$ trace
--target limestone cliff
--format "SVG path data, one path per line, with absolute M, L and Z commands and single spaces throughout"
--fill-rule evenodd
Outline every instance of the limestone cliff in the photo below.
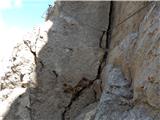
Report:
M 95 2 L 87 2 L 81 1 L 77 2 L 57 1 L 53 7 L 50 6 L 47 11 L 45 24 L 35 29 L 32 34 L 21 43 L 16 46 L 13 52 L 11 69 L 0 81 L 1 85 L 0 98 L 1 102 L 0 107 L 4 109 L 0 111 L 0 119 L 9 120 L 96 120 L 160 120 L 160 114 L 160 42 L 159 37 L 160 33 L 159 29 L 160 7 L 159 2 L 107 2 L 103 1 Z

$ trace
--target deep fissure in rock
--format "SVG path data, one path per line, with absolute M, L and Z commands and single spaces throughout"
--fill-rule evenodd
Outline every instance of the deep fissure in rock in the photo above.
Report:
M 62 115 L 62 119 L 65 120 L 66 120 L 65 115 L 66 117 L 66 113 L 69 109 L 70 111 L 70 108 L 74 101 L 78 100 L 77 99 L 85 89 L 91 87 L 94 81 L 95 80 L 88 80 L 89 82 L 89 84 L 85 86 L 82 86 L 84 87 L 75 93 L 73 95 L 69 104 L 65 109 L 65 110 Z M 86 79 L 86 80 L 88 79 L 84 78 L 82 79 Z
M 71 107 L 74 102 L 75 101 L 77 100 L 83 91 L 87 88 L 91 87 L 96 80 L 100 80 L 101 78 L 101 73 L 106 63 L 106 61 L 108 53 L 109 46 L 111 37 L 111 30 L 110 32 L 111 28 L 112 14 L 113 7 L 113 3 L 111 0 L 110 5 L 109 18 L 109 22 L 108 26 L 107 31 L 102 31 L 102 34 L 99 40 L 99 48 L 103 49 L 102 48 L 102 43 L 104 35 L 106 34 L 106 43 L 103 57 L 101 61 L 100 62 L 97 73 L 96 78 L 93 80 L 88 80 L 90 81 L 88 85 L 83 87 L 81 90 L 76 92 L 71 99 L 70 103 L 69 103 L 67 107 L 66 105 L 64 112 L 62 114 L 62 120 L 68 120 L 66 119 L 66 115 L 67 111 L 69 111 Z
M 33 54 L 34 58 L 34 62 L 37 63 L 37 57 L 36 52 L 33 51 L 31 47 L 32 46 L 28 46 L 30 45 L 26 42 L 28 41 L 23 41 L 25 45 L 29 48 L 30 52 Z M 35 46 L 36 46 L 36 45 L 35 44 Z
M 109 23 L 108 26 L 106 33 L 104 30 L 103 32 L 102 36 L 103 34 L 102 38 L 100 38 L 100 43 L 101 42 L 103 41 L 101 39 L 103 39 L 104 34 L 106 34 L 106 43 L 103 57 L 98 69 L 97 75 L 96 79 L 100 79 L 100 76 L 103 69 L 106 64 L 106 60 L 108 55 L 109 45 L 110 47 L 111 35 L 111 27 L 112 23 L 111 25 L 112 17 L 113 3 L 111 0 L 110 5 L 109 19 Z M 100 44 L 101 46 L 101 43 Z

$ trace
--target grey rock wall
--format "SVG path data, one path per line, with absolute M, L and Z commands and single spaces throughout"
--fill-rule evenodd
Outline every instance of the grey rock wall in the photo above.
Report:
M 9 120 L 90 120 L 160 120 L 160 103 L 159 68 L 160 60 L 159 55 L 160 51 L 159 30 L 159 13 L 160 9 L 159 2 L 83 2 L 85 1 L 73 2 L 57 1 L 54 7 L 50 7 L 46 16 L 46 22 L 41 26 L 35 29 L 32 34 L 14 49 L 11 70 L 5 76 L 1 78 L 0 85 L 0 105 L 5 109 L 0 111 L 0 119 Z
M 102 73 L 103 82 L 103 86 L 104 90 L 99 104 L 97 110 L 95 120 L 147 120 L 156 120 L 160 119 L 159 102 L 160 102 L 159 95 L 159 61 L 160 63 L 159 54 L 159 30 L 159 23 L 158 16 L 160 5 L 156 2 L 151 3 L 141 2 L 128 2 L 124 3 L 118 2 L 114 4 L 113 19 L 113 27 L 121 20 L 125 20 L 125 18 L 130 18 L 122 24 L 115 28 L 112 33 L 111 42 L 109 53 L 107 61 L 108 63 Z M 129 17 L 134 12 L 142 8 L 144 9 L 135 14 L 131 17 Z M 124 11 L 128 6 L 129 10 Z M 118 11 L 122 14 L 117 14 Z M 120 12 L 123 11 L 123 14 Z M 121 6 L 119 7 L 115 6 Z

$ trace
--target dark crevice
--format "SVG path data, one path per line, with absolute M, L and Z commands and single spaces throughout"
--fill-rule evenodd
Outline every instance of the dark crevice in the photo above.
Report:
M 102 79 L 100 82 L 100 89 L 102 93 L 103 90 L 102 83 Z
M 107 52 L 105 52 L 99 66 L 98 69 L 97 75 L 95 80 L 102 78 L 101 77 L 101 73 L 105 65 L 105 61 L 107 56 Z
M 23 41 L 25 45 L 29 48 L 30 52 L 33 54 L 35 63 L 37 63 L 37 57 L 36 52 L 34 52 L 30 46 L 27 42 L 28 41 Z
M 40 59 L 39 62 L 41 65 L 41 69 L 45 68 L 44 67 L 44 64 Z
M 102 31 L 102 34 L 99 41 L 99 48 L 104 48 L 102 46 L 103 38 L 106 32 L 107 31 Z
M 25 74 L 20 73 L 20 81 L 22 82 Z
M 97 94 L 95 90 L 93 90 L 94 94 L 94 99 L 97 100 Z
M 109 21 L 108 28 L 106 34 L 106 49 L 109 49 L 110 44 L 111 40 L 111 33 L 112 33 L 111 29 L 112 25 L 113 13 L 113 1 L 111 1 L 110 4 L 110 8 L 109 17 Z
M 13 62 L 16 60 L 16 57 L 14 57 L 12 58 Z
M 33 54 L 35 63 L 37 63 L 37 61 L 36 52 L 33 52 L 30 48 L 31 53 Z
M 55 74 L 56 78 L 58 77 L 58 73 L 54 70 L 51 71 Z
M 64 112 L 62 114 L 62 120 L 66 120 L 65 116 L 66 116 L 67 111 L 70 110 L 71 106 L 79 97 L 85 89 L 91 87 L 93 84 L 94 80 L 89 80 L 85 78 L 81 78 L 83 79 L 80 81 L 86 80 L 84 81 L 88 81 L 88 84 L 87 84 L 81 87 L 83 88 L 79 89 L 81 90 L 75 91 L 74 92 L 71 99 L 69 104 L 68 105 L 67 107 L 66 105 Z M 75 88 L 77 88 L 76 86 Z M 78 84 L 77 85 L 78 87 Z
M 72 97 L 69 104 L 68 105 L 67 107 L 66 105 L 64 112 L 62 114 L 62 120 L 69 120 L 67 119 L 66 118 L 66 114 L 70 109 L 72 105 L 79 97 L 85 89 L 91 87 L 96 80 L 100 80 L 101 74 L 102 71 L 106 63 L 107 55 L 108 55 L 108 51 L 110 43 L 111 37 L 111 30 L 110 32 L 111 28 L 112 14 L 113 7 L 113 3 L 111 0 L 110 7 L 109 18 L 109 22 L 107 31 L 102 31 L 102 34 L 99 40 L 99 48 L 102 48 L 102 43 L 104 35 L 106 34 L 106 43 L 103 57 L 98 68 L 98 71 L 95 79 L 93 80 L 88 80 L 89 82 L 90 83 L 84 86 L 78 91 L 75 92 L 74 90 L 74 93 L 72 95 Z M 96 97 L 96 92 L 95 94 L 95 99 Z M 82 78 L 85 79 L 87 78 Z M 73 91 L 73 87 L 72 90 Z
M 106 32 L 103 32 L 102 36 L 103 35 L 106 33 L 106 44 L 104 54 L 98 69 L 97 75 L 96 79 L 100 79 L 101 75 L 101 73 L 103 69 L 106 64 L 106 60 L 108 55 L 108 52 L 111 40 L 111 30 L 110 32 L 111 28 L 112 16 L 113 6 L 113 2 L 111 1 L 110 5 L 109 20 L 108 24 L 108 28 Z M 102 37 L 103 39 L 103 36 Z M 101 41 L 101 38 L 100 39 Z

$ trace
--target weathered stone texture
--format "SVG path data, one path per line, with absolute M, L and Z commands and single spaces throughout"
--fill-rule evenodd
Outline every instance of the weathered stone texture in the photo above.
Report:
M 48 119 L 62 119 L 61 117 L 71 120 L 75 118 L 79 111 L 91 103 L 95 102 L 96 100 L 94 91 L 89 87 L 92 82 L 97 79 L 98 69 L 102 58 L 104 54 L 104 50 L 99 47 L 100 41 L 103 31 L 108 27 L 108 23 L 110 6 L 109 2 L 61 2 L 57 1 L 55 7 L 56 11 L 53 11 L 53 16 L 48 17 L 48 21 L 53 21 L 52 25 L 48 32 L 48 41 L 38 54 L 38 58 L 41 63 L 42 64 L 38 64 L 36 72 L 37 72 L 37 86 L 36 90 L 33 90 L 33 99 L 31 96 L 32 106 L 33 119 L 46 119 L 46 115 Z M 37 99 L 41 102 L 37 102 L 36 98 Z M 49 109 L 42 109 L 47 108 Z
M 92 120 L 160 120 L 160 38 L 159 40 L 160 7 L 159 2 L 81 2 L 73 2 L 57 1 L 54 7 L 49 7 L 45 24 L 37 28 L 29 38 L 24 39 L 24 42 L 18 45 L 13 52 L 13 57 L 11 69 L 1 81 L 0 102 L 2 107 L 6 107 L 7 114 L 0 110 L 0 119 L 11 120 Z M 21 90 L 15 94 L 17 87 Z M 16 96 L 13 100 L 12 96 Z M 107 42 L 111 44 L 106 45 Z
M 122 18 L 124 19 L 131 15 L 133 9 L 137 10 L 146 5 L 146 2 L 141 2 L 136 3 L 128 2 L 127 3 L 115 2 L 115 9 L 113 13 L 113 22 L 112 24 L 114 29 L 112 33 L 110 50 L 109 51 L 109 55 L 107 60 L 108 64 L 102 73 L 104 91 L 101 98 L 99 106 L 97 110 L 96 116 L 95 120 L 124 120 L 137 119 L 144 120 L 148 119 L 149 120 L 156 120 L 160 119 L 159 117 L 160 111 L 159 112 L 160 106 L 159 108 L 160 102 L 159 95 L 160 89 L 159 82 L 159 66 L 160 62 L 159 53 L 160 44 L 159 37 L 159 14 L 160 6 L 155 2 L 149 5 L 139 12 L 131 17 L 126 21 L 118 27 L 114 28 L 114 27 Z M 111 89 L 109 89 L 109 85 L 115 84 L 114 89 L 121 89 L 122 82 L 118 82 L 124 79 L 128 80 L 128 83 L 131 82 L 130 86 L 131 92 L 133 89 L 133 94 L 131 94 L 132 97 L 127 100 L 125 95 L 130 94 L 129 89 L 114 91 Z M 111 72 L 118 68 L 121 72 L 120 73 L 116 70 L 118 72 Z M 115 14 L 120 12 L 118 11 L 123 11 L 123 13 Z M 120 8 L 116 8 L 116 6 L 121 6 Z M 126 10 L 128 7 L 132 9 Z M 122 72 L 123 76 L 119 74 Z M 126 4 L 128 5 L 126 8 Z M 114 94 L 111 93 L 114 92 Z

